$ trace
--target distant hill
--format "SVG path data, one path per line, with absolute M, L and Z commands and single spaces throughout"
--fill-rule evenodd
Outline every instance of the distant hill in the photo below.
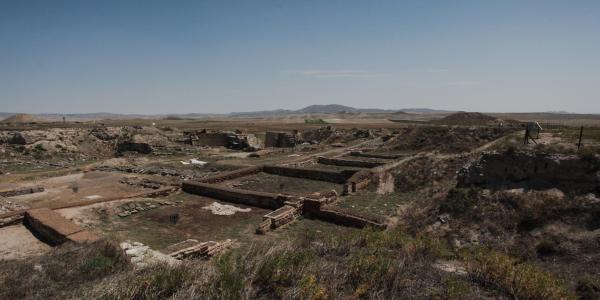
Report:
M 294 112 L 299 113 L 321 113 L 328 114 L 344 112 L 355 112 L 359 111 L 356 108 L 342 105 L 334 104 L 330 104 L 328 105 L 311 105 L 296 111 Z
M 261 117 L 284 116 L 288 115 L 311 114 L 329 114 L 352 113 L 358 114 L 359 113 L 395 113 L 399 110 L 393 110 L 370 108 L 357 108 L 336 104 L 329 104 L 327 105 L 312 105 L 296 110 L 288 110 L 284 109 L 250 112 L 234 112 L 227 115 L 231 117 Z
M 47 122 L 47 120 L 41 117 L 35 115 L 23 114 L 15 114 L 13 115 L 8 117 L 0 121 L 0 123 L 21 124 L 40 122 Z

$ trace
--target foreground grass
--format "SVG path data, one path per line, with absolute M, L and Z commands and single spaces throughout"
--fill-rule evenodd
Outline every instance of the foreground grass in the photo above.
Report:
M 511 259 L 492 252 L 464 256 L 469 276 L 442 272 L 432 267 L 435 260 L 457 258 L 442 241 L 425 235 L 409 236 L 398 230 L 387 232 L 363 230 L 352 232 L 342 236 L 334 234 L 322 235 L 306 232 L 290 240 L 260 243 L 226 252 L 210 261 L 187 261 L 175 266 L 159 264 L 142 269 L 134 270 L 116 245 L 104 242 L 82 248 L 71 246 L 62 247 L 53 253 L 34 260 L 6 262 L 0 264 L 0 299 L 88 298 L 93 299 L 348 299 L 475 299 L 483 297 L 516 297 L 524 299 L 568 299 L 571 295 L 552 276 L 536 269 L 518 265 Z
M 466 256 L 467 270 L 473 279 L 483 284 L 500 290 L 516 299 L 575 299 L 575 295 L 567 289 L 565 283 L 554 276 L 543 271 L 529 263 L 520 263 L 517 260 L 499 252 L 488 250 L 479 250 L 472 254 Z

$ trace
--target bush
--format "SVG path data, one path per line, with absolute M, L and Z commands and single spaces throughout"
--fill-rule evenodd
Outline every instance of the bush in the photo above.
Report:
M 305 119 L 305 124 L 330 124 L 327 122 L 322 119 Z
M 560 251 L 558 243 L 554 241 L 548 240 L 542 240 L 536 247 L 536 251 L 539 256 L 548 256 L 560 254 L 561 251 Z
M 489 286 L 493 287 L 506 293 L 517 299 L 574 299 L 574 295 L 567 289 L 564 282 L 528 263 L 518 263 L 517 260 L 499 252 L 486 250 L 478 250 L 473 255 L 468 255 L 465 260 L 468 274 L 475 280 Z
M 130 265 L 127 258 L 118 245 L 105 241 L 101 241 L 83 247 L 71 244 L 65 244 L 54 249 L 51 253 L 30 260 L 0 262 L 0 299 L 47 298 L 72 298 L 60 296 L 64 294 L 67 295 L 88 282 L 98 281 L 107 276 L 129 269 Z
M 115 288 L 107 290 L 102 298 L 109 299 L 165 299 L 170 297 L 191 281 L 194 275 L 191 268 L 185 265 L 174 266 L 170 266 L 166 264 L 157 264 L 141 270 L 130 276 L 125 280 L 120 282 Z
M 448 193 L 445 201 L 440 204 L 440 211 L 455 214 L 461 214 L 466 212 L 476 205 L 478 198 L 479 188 L 470 187 L 468 188 L 454 188 L 450 189 Z
M 577 283 L 576 290 L 577 294 L 580 299 L 585 300 L 600 299 L 600 276 L 595 276 L 593 277 L 586 277 L 579 279 Z

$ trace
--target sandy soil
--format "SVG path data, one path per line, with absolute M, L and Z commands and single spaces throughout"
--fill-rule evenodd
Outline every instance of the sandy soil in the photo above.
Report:
M 36 255 L 42 254 L 50 250 L 50 246 L 40 241 L 23 225 L 14 225 L 0 228 L 0 252 L 0 260 L 20 259 Z

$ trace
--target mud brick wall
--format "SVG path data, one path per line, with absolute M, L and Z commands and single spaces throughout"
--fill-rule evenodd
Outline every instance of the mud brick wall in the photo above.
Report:
M 331 171 L 327 170 L 309 169 L 296 168 L 292 167 L 272 166 L 263 166 L 263 172 L 270 174 L 291 177 L 308 179 L 343 184 L 353 175 L 358 171 L 355 170 L 346 170 L 339 172 Z
M 217 183 L 237 178 L 255 174 L 262 172 L 262 166 L 252 166 L 254 167 L 249 167 L 213 176 L 199 180 L 199 182 L 206 183 Z
M 383 165 L 384 163 L 380 162 L 366 161 L 353 160 L 341 159 L 318 157 L 317 161 L 318 163 L 327 165 L 346 166 L 364 168 L 371 168 Z
M 292 197 L 290 196 L 282 195 L 270 193 L 251 191 L 239 189 L 235 189 L 216 185 L 197 182 L 183 182 L 182 187 L 183 191 L 194 194 L 213 198 L 229 202 L 270 209 L 277 209 L 283 206 L 284 202 Z
M 71 241 L 77 243 L 93 242 L 99 239 L 97 235 L 84 229 L 63 217 L 59 214 L 47 208 L 40 208 L 38 209 L 29 210 L 25 213 L 24 220 L 24 224 L 39 238 L 43 241 L 51 245 L 59 245 L 67 241 Z

